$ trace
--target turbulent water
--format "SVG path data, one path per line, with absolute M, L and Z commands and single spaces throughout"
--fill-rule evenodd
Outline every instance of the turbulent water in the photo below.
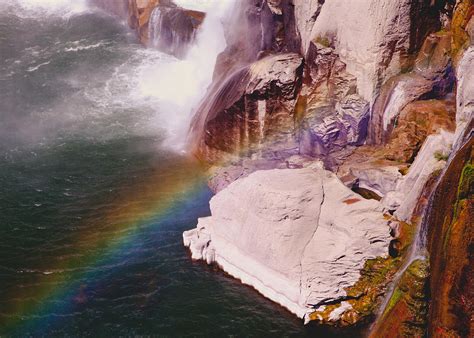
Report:
M 181 241 L 182 231 L 194 227 L 198 217 L 209 214 L 208 201 L 211 196 L 198 167 L 184 156 L 168 146 L 181 119 L 179 110 L 171 114 L 166 92 L 150 93 L 151 87 L 164 88 L 174 85 L 164 82 L 170 77 L 158 75 L 169 65 L 180 67 L 174 59 L 158 52 L 143 49 L 123 24 L 99 12 L 87 10 L 77 1 L 71 13 L 71 2 L 63 1 L 68 6 L 47 7 L 59 2 L 45 0 L 46 7 L 28 6 L 34 1 L 22 1 L 23 7 L 10 1 L 0 2 L 0 325 L 0 335 L 115 336 L 119 335 L 266 336 L 302 336 L 315 333 L 289 313 L 216 269 L 192 262 Z

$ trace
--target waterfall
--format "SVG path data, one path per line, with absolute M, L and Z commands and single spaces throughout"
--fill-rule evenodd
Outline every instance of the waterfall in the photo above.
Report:
M 192 113 L 207 91 L 207 87 L 211 84 L 217 57 L 226 47 L 223 24 L 236 0 L 227 0 L 225 1 L 213 2 L 214 6 L 209 8 L 204 20 L 194 35 L 188 35 L 189 30 L 177 32 L 170 29 L 168 20 L 172 17 L 175 23 L 183 23 L 176 18 L 184 11 L 180 8 L 155 8 L 151 17 L 149 34 L 150 42 L 161 50 L 167 52 L 187 44 L 192 39 L 186 52 L 181 59 L 162 55 L 157 58 L 144 59 L 144 64 L 140 67 L 138 76 L 137 95 L 147 100 L 156 100 L 161 112 L 165 111 L 166 120 L 155 121 L 161 126 L 165 125 L 168 132 L 166 143 L 172 148 L 180 151 L 185 148 L 185 141 Z M 196 6 L 196 1 L 194 9 L 205 9 Z
M 160 6 L 157 6 L 152 12 L 149 23 L 149 40 L 152 47 L 158 47 L 158 41 L 160 36 L 161 28 L 162 30 L 163 19 L 162 10 Z
M 430 221 L 431 210 L 434 202 L 435 193 L 439 187 L 440 183 L 443 179 L 453 160 L 458 150 L 462 148 L 462 147 L 456 147 L 452 150 L 447 162 L 437 178 L 429 197 L 428 202 L 423 210 L 422 217 L 417 227 L 413 242 L 410 248 L 410 250 L 403 264 L 394 277 L 377 314 L 377 320 L 373 323 L 376 325 L 382 316 L 389 303 L 396 288 L 407 269 L 417 260 L 428 260 L 429 258 L 427 250 L 427 239 Z

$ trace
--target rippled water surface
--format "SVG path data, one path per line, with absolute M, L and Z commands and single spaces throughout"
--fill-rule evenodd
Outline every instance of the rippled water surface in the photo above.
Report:
M 170 58 L 157 52 L 142 49 L 124 25 L 102 13 L 91 11 L 72 12 L 17 7 L 12 1 L 2 1 L 0 8 L 0 335 L 93 336 L 139 335 L 204 336 L 303 336 L 316 333 L 286 311 L 214 268 L 192 262 L 181 242 L 182 231 L 195 226 L 197 218 L 209 214 L 208 201 L 211 196 L 198 166 L 162 144 L 168 138 L 171 115 L 160 113 L 160 100 L 140 94 L 140 75 L 149 63 L 170 62 Z

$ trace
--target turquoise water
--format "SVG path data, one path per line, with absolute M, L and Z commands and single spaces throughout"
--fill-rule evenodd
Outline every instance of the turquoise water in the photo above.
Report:
M 98 12 L 88 11 L 74 14 L 22 11 L 8 2 L 0 5 L 0 324 L 0 335 L 27 336 L 97 336 L 142 335 L 179 336 L 328 336 L 328 332 L 303 326 L 302 322 L 286 311 L 213 267 L 191 261 L 181 239 L 182 232 L 195 226 L 198 217 L 209 215 L 208 202 L 211 196 L 198 164 L 163 145 L 168 136 L 167 117 L 160 114 L 160 103 L 139 95 L 135 90 L 139 70 L 143 62 L 165 60 L 169 57 L 142 48 L 123 24 Z

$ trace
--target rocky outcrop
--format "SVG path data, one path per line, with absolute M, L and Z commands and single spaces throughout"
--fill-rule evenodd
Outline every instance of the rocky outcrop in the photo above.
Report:
M 444 167 L 451 151 L 454 138 L 452 133 L 442 131 L 440 134 L 430 135 L 423 145 L 415 161 L 409 170 L 407 175 L 397 182 L 395 190 L 387 193 L 382 200 L 384 207 L 391 212 L 395 212 L 394 214 L 399 220 L 410 221 L 418 200 L 421 195 L 423 190 L 431 175 L 437 171 L 441 171 Z
M 203 260 L 210 264 L 214 262 L 231 275 L 254 287 L 265 296 L 282 305 L 302 318 L 313 312 L 323 310 L 329 304 L 336 305 L 326 321 L 337 323 L 346 311 L 353 309 L 345 289 L 355 284 L 360 277 L 360 272 L 367 260 L 388 255 L 388 248 L 391 238 L 387 221 L 382 215 L 380 203 L 373 200 L 365 200 L 345 187 L 334 174 L 316 167 L 303 169 L 258 171 L 245 178 L 236 181 L 216 195 L 210 202 L 212 216 L 200 219 L 197 228 L 183 233 L 184 243 L 190 248 L 193 259 Z
M 214 161 L 223 157 L 227 154 L 244 154 L 248 152 L 254 147 L 265 147 L 265 151 L 272 151 L 285 150 L 292 147 L 297 148 L 290 139 L 294 139 L 294 129 L 290 127 L 294 124 L 294 110 L 301 80 L 303 65 L 303 59 L 297 54 L 286 53 L 269 56 L 236 71 L 223 82 L 217 82 L 210 90 L 211 95 L 204 100 L 194 117 L 191 127 L 190 140 L 195 151 L 200 157 L 209 161 Z
M 436 11 L 432 11 L 428 0 L 416 3 L 409 0 L 395 2 L 388 0 L 381 1 L 367 0 L 352 2 L 341 0 L 335 1 L 326 1 L 323 5 L 311 31 L 311 39 L 326 39 L 332 42 L 342 62 L 346 64 L 349 72 L 357 78 L 357 86 L 360 94 L 366 101 L 372 101 L 378 87 L 385 79 L 400 72 L 408 56 L 417 49 L 419 42 L 423 41 L 425 32 L 412 32 L 412 25 L 427 30 L 437 30 Z M 414 21 L 420 17 L 413 17 L 412 13 L 419 15 L 425 14 L 424 20 L 429 20 L 433 23 L 423 27 L 416 25 Z
M 146 46 L 156 48 L 164 52 L 180 58 L 184 57 L 195 38 L 199 27 L 204 20 L 205 14 L 198 11 L 185 9 L 178 6 L 171 0 L 87 0 L 92 4 L 111 14 L 116 15 L 127 21 L 130 27 L 135 30 L 140 41 Z
M 442 6 L 431 1 L 418 1 L 406 0 L 402 2 L 366 0 L 348 3 L 344 1 L 302 0 L 288 1 L 246 0 L 238 3 L 235 15 L 226 29 L 227 49 L 219 56 L 214 76 L 214 83 L 203 102 L 215 100 L 216 95 L 234 97 L 230 83 L 235 83 L 243 68 L 270 54 L 289 53 L 299 53 L 303 59 L 304 70 L 303 81 L 296 93 L 297 101 L 291 104 L 293 111 L 288 113 L 293 117 L 284 121 L 287 134 L 293 134 L 288 140 L 289 154 L 296 152 L 313 156 L 327 156 L 348 146 L 356 146 L 363 143 L 367 135 L 372 103 L 377 95 L 381 84 L 388 78 L 413 65 L 414 58 L 428 34 L 439 29 L 441 25 L 439 16 Z M 223 124 L 216 128 L 206 126 L 216 116 L 222 114 L 222 107 L 216 106 L 220 111 L 205 108 L 206 102 L 197 110 L 197 117 L 191 125 L 192 136 L 189 144 L 201 143 L 194 148 L 199 157 L 207 161 L 216 161 L 230 153 L 235 153 L 236 147 L 222 147 L 220 142 L 207 142 L 220 137 L 216 133 L 226 127 L 235 130 L 240 129 L 240 119 L 233 120 L 237 125 Z M 261 144 L 261 138 L 250 138 L 236 150 L 241 152 L 243 147 L 252 148 L 257 144 Z M 426 78 L 437 72 L 430 64 L 422 64 L 420 60 L 420 69 L 431 68 L 429 75 L 420 70 Z M 233 132 L 228 138 L 237 137 L 230 143 L 241 144 L 240 134 Z M 369 20 L 368 24 L 360 24 L 361 19 Z M 426 86 L 436 86 L 434 79 Z M 252 105 L 264 104 L 254 99 Z M 266 137 L 273 138 L 275 134 L 269 133 Z M 245 115 L 242 109 L 237 115 Z M 426 58 L 437 59 L 431 55 Z M 246 155 L 253 151 L 244 151 Z M 431 48 L 425 47 L 433 54 Z M 423 25 L 417 25 L 422 20 Z
M 415 62 L 413 71 L 395 76 L 385 83 L 381 89 L 381 91 L 375 102 L 372 113 L 369 131 L 369 142 L 373 144 L 382 144 L 387 142 L 394 127 L 394 123 L 398 119 L 401 112 L 408 104 L 417 100 L 431 98 L 443 97 L 452 91 L 454 80 L 454 74 L 451 65 L 450 51 L 451 43 L 451 35 L 448 33 L 436 33 L 429 36 L 426 40 Z
M 204 18 L 204 13 L 194 11 L 186 10 L 182 8 L 173 6 L 156 6 L 150 14 L 147 27 L 142 25 L 141 32 L 146 31 L 146 35 L 142 36 L 142 41 L 146 42 L 148 46 L 158 49 L 162 51 L 180 58 L 183 58 L 196 37 L 197 31 Z
M 441 100 L 430 100 L 416 101 L 407 105 L 401 112 L 398 118 L 396 127 L 393 131 L 388 142 L 385 146 L 385 153 L 384 155 L 386 159 L 404 163 L 412 163 L 415 159 L 421 147 L 428 135 L 439 133 L 442 129 L 453 133 L 456 128 L 456 120 L 455 122 L 456 110 L 454 96 Z

